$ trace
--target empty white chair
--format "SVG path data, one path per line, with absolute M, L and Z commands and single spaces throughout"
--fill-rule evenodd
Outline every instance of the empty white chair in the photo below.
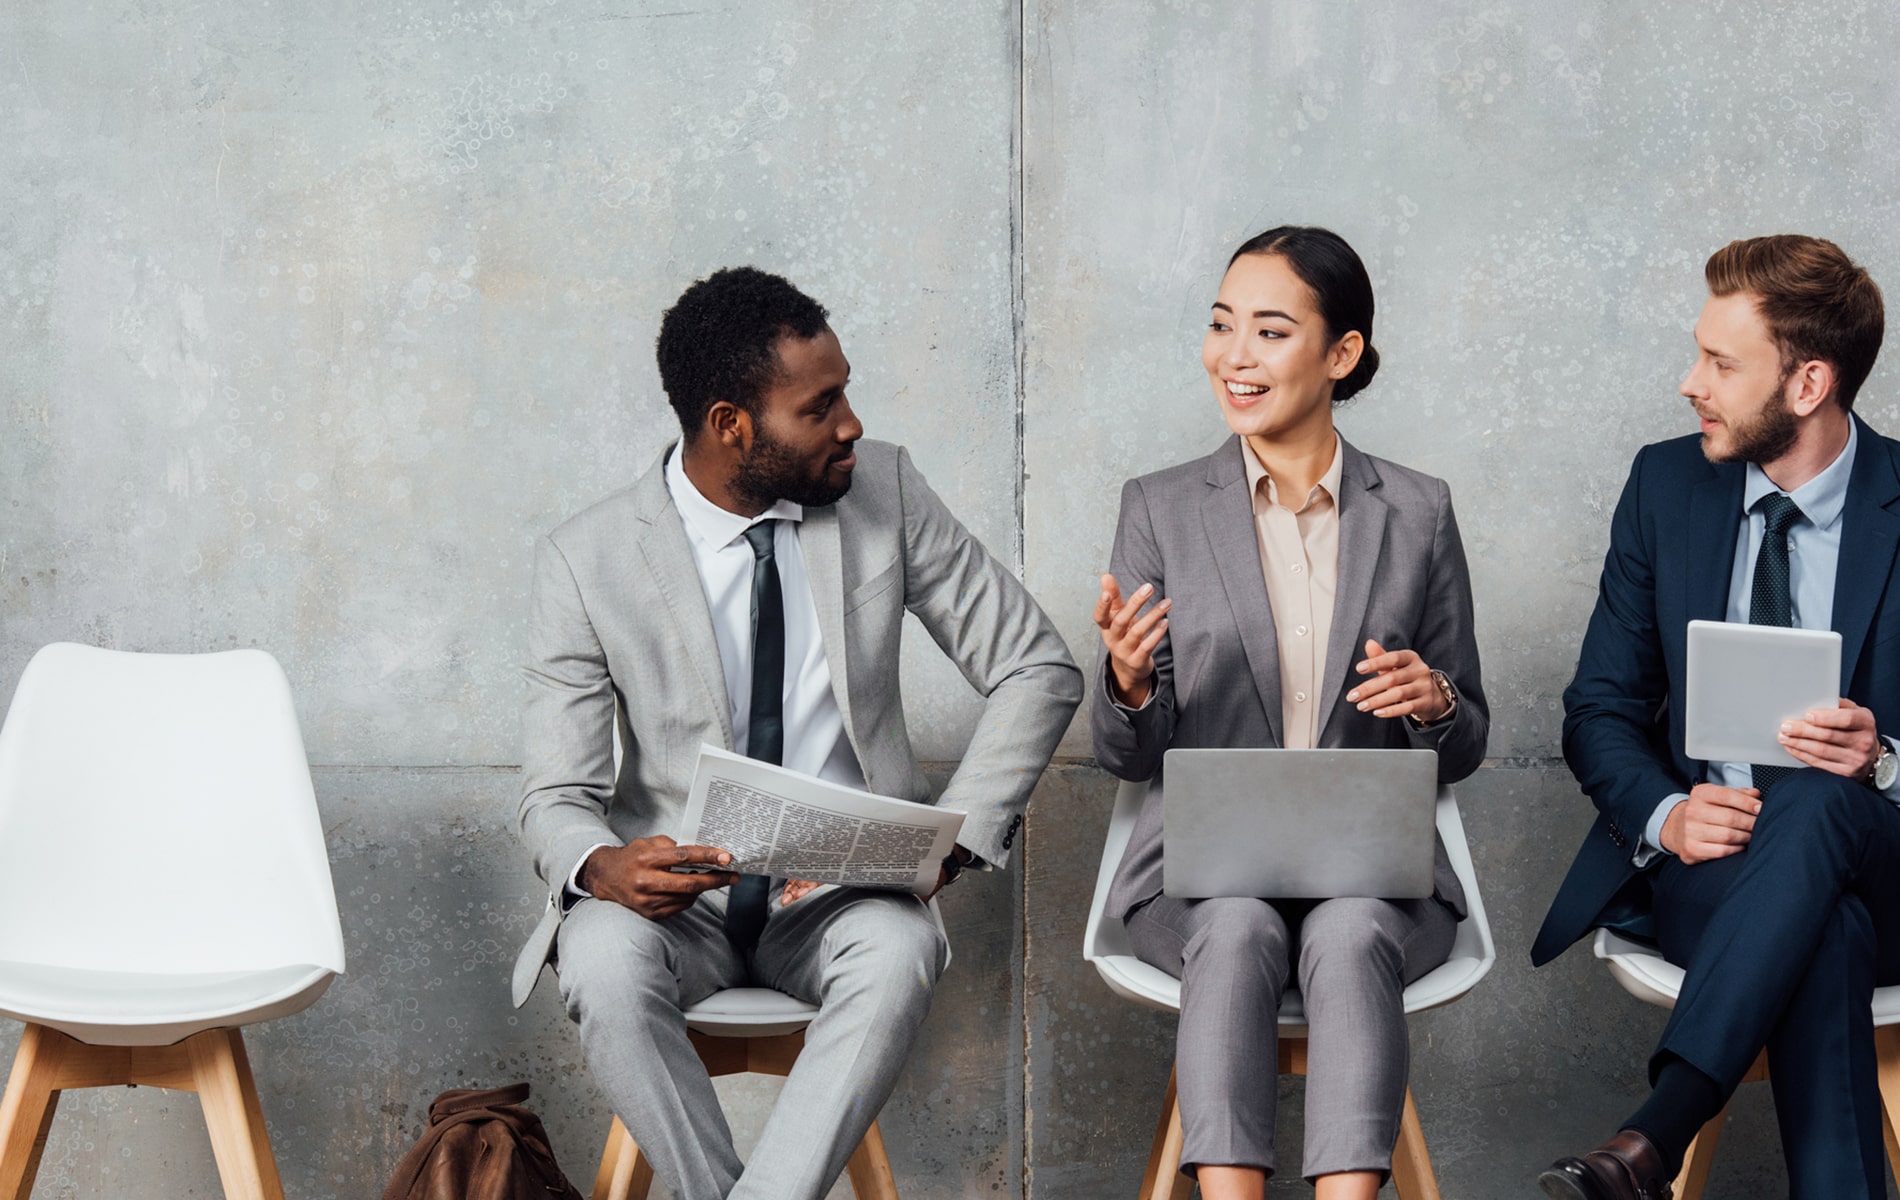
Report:
M 344 969 L 344 949 L 324 840 L 288 682 L 275 660 L 257 649 L 198 655 L 139 654 L 62 643 L 44 647 L 27 665 L 0 733 L 0 1014 L 27 1023 L 0 1108 L 0 1198 L 27 1197 L 61 1090 L 126 1083 L 198 1091 L 227 1196 L 273 1200 L 283 1194 L 238 1026 L 301 1011 Z
M 1595 956 L 1606 963 L 1617 982 L 1633 997 L 1659 1007 L 1673 1010 L 1685 978 L 1683 969 L 1667 961 L 1658 948 L 1599 927 L 1593 945 Z M 1900 1174 L 1900 1145 L 1894 1133 L 1900 1122 L 1900 985 L 1874 989 L 1873 1008 L 1878 1075 L 1884 1113 L 1889 1162 L 1896 1174 Z M 1672 1187 L 1676 1200 L 1699 1200 L 1704 1189 L 1727 1114 L 1726 1108 L 1703 1127 L 1686 1152 L 1682 1169 Z M 1741 1082 L 1746 1083 L 1767 1079 L 1766 1053 L 1761 1054 Z
M 1178 1013 L 1181 981 L 1135 956 L 1121 921 L 1104 916 L 1108 892 L 1147 792 L 1147 783 L 1122 782 L 1117 795 L 1085 931 L 1084 954 L 1113 992 L 1147 1007 Z M 1456 800 L 1449 787 L 1440 787 L 1435 824 L 1467 899 L 1468 917 L 1458 925 L 1452 952 L 1447 961 L 1405 988 L 1405 1011 L 1410 1014 L 1445 1005 L 1466 995 L 1495 963 L 1496 954 Z M 1179 1172 L 1183 1135 L 1172 1073 L 1141 1190 L 1141 1200 L 1186 1200 L 1193 1184 Z M 1401 1200 L 1438 1200 L 1439 1193 L 1413 1100 L 1408 1087 L 1393 1164 L 1393 1184 Z M 1287 987 L 1278 1017 L 1281 1073 L 1305 1073 L 1307 1028 L 1297 988 Z

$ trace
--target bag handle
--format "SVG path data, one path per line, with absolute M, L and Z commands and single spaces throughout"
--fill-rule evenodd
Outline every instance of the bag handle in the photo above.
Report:
M 485 1089 L 457 1089 L 446 1091 L 437 1096 L 430 1106 L 431 1124 L 438 1122 L 451 1115 L 475 1109 L 490 1108 L 520 1104 L 530 1096 L 530 1085 L 525 1081 L 502 1087 Z

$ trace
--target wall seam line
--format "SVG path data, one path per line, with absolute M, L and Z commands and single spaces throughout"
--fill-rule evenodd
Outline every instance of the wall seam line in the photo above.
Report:
M 1026 514 L 1027 468 L 1026 374 L 1026 256 L 1027 194 L 1026 186 L 1027 54 L 1028 0 L 1015 0 L 1016 32 L 1015 72 L 1016 82 L 1012 165 L 1015 175 L 1012 228 L 1012 314 L 1015 358 L 1016 496 L 1019 571 L 1026 585 L 1028 535 Z M 1028 916 L 1028 886 L 1029 830 L 1025 829 L 1022 862 L 1016 873 L 1019 896 L 1018 920 L 1023 964 L 1018 1003 L 1021 1038 L 1020 1103 L 1014 1107 L 1022 1114 L 1020 1130 L 1019 1193 L 1021 1200 L 1031 1200 L 1032 1174 L 1031 1134 L 1033 1119 L 1030 1103 L 1030 1007 L 1028 988 L 1031 949 Z

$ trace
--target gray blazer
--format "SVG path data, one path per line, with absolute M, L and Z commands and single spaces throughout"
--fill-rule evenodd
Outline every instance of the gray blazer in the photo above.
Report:
M 1096 757 L 1105 768 L 1124 780 L 1151 780 L 1151 788 L 1109 893 L 1107 914 L 1116 918 L 1162 891 L 1162 760 L 1169 747 L 1276 747 L 1282 745 L 1282 708 L 1276 634 L 1263 575 L 1239 437 L 1204 458 L 1127 481 L 1110 566 L 1126 593 L 1146 581 L 1174 601 L 1167 634 L 1156 649 L 1156 689 L 1141 710 L 1130 710 L 1109 699 L 1106 649 L 1098 657 L 1092 729 Z M 1474 633 L 1472 592 L 1447 486 L 1438 479 L 1362 453 L 1342 438 L 1338 588 L 1321 688 L 1322 747 L 1411 747 L 1437 750 L 1440 782 L 1458 781 L 1475 771 L 1484 756 L 1489 721 Z M 1422 731 L 1404 719 L 1380 719 L 1343 700 L 1368 637 L 1390 650 L 1409 648 L 1449 677 L 1460 698 L 1451 719 Z M 1435 894 L 1463 918 L 1466 900 L 1441 843 L 1436 852 Z
M 550 953 L 560 917 L 559 893 L 579 860 L 594 845 L 678 832 L 701 743 L 734 749 L 728 697 L 708 607 L 684 530 L 663 479 L 664 454 L 638 481 L 568 520 L 538 543 L 530 613 L 519 832 L 550 891 L 549 911 L 516 965 L 516 1004 L 521 1003 Z M 960 765 L 937 803 L 967 813 L 958 841 L 993 865 L 1007 864 L 1029 795 L 1081 699 L 1081 673 L 1053 624 L 1020 582 L 955 519 L 899 446 L 861 439 L 851 491 L 833 507 L 808 509 L 799 532 L 845 732 L 872 792 L 928 804 L 930 788 L 911 746 L 899 685 L 899 645 L 904 614 L 911 611 L 987 702 Z M 616 721 L 624 756 L 617 776 L 612 759 Z

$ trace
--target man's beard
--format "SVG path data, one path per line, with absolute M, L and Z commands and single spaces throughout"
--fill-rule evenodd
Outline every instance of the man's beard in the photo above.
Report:
M 752 506 L 768 508 L 782 499 L 807 508 L 822 508 L 835 503 L 849 491 L 851 480 L 848 475 L 842 485 L 832 485 L 824 473 L 814 479 L 805 473 L 805 464 L 794 456 L 785 445 L 767 433 L 762 423 L 754 422 L 754 437 L 750 451 L 740 463 L 729 486 L 734 496 Z
M 1785 399 L 1785 385 L 1792 372 L 1784 372 L 1757 413 L 1744 421 L 1732 421 L 1727 424 L 1732 444 L 1719 454 L 1711 452 L 1708 436 L 1703 438 L 1703 452 L 1710 462 L 1747 462 L 1759 464 L 1775 462 L 1792 448 L 1799 435 L 1799 421 Z

